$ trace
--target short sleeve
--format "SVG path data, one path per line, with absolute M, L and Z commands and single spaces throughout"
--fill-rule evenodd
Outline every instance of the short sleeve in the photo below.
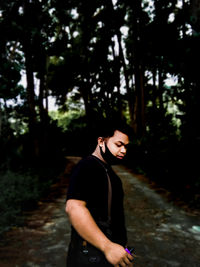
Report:
M 67 193 L 67 200 L 72 199 L 82 200 L 88 202 L 91 193 L 89 188 L 93 187 L 94 179 L 94 167 L 91 161 L 87 160 L 81 160 L 78 164 L 74 169 L 71 175 L 70 180 L 69 187 Z

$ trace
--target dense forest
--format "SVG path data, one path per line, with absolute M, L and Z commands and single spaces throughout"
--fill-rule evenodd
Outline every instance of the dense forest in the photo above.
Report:
M 200 5 L 198 0 L 122 0 L 89 0 L 85 1 L 69 0 L 0 0 L 0 30 L 1 34 L 0 49 L 0 183 L 1 190 L 0 203 L 0 232 L 21 222 L 19 216 L 22 212 L 35 206 L 39 198 L 46 193 L 65 164 L 65 155 L 83 155 L 91 151 L 91 135 L 99 120 L 112 118 L 125 119 L 134 132 L 126 162 L 135 172 L 142 173 L 198 208 L 200 204 L 200 175 L 198 169 L 198 152 L 200 148 L 200 127 L 198 123 L 200 92 L 200 75 L 199 71 L 200 53 Z M 57 110 L 52 110 L 50 102 L 55 101 Z

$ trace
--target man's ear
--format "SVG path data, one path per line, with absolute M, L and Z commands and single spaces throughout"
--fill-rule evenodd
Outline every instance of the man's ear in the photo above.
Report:
M 103 137 L 98 137 L 98 145 L 102 147 L 104 142 L 104 141 Z

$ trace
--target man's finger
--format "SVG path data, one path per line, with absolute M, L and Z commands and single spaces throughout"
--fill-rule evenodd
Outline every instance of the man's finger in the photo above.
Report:
M 133 256 L 127 253 L 127 257 L 129 261 L 129 262 L 133 262 L 134 258 Z
M 128 255 L 126 255 L 126 257 L 124 259 L 125 264 L 129 266 L 132 260 L 132 256 Z
M 119 266 L 122 267 L 127 267 L 127 265 L 125 261 L 126 260 L 121 260 Z

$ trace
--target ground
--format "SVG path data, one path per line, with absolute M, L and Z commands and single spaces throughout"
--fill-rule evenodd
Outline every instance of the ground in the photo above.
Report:
M 134 247 L 136 256 L 134 266 L 141 267 L 200 267 L 200 213 L 186 209 L 177 205 L 169 200 L 168 194 L 164 191 L 152 186 L 145 177 L 136 175 L 129 169 L 123 166 L 114 166 L 113 168 L 120 177 L 123 183 L 125 194 L 125 209 L 126 223 L 128 234 L 129 245 Z M 66 257 L 70 234 L 70 225 L 67 217 L 65 213 L 65 200 L 69 173 L 71 168 L 79 159 L 72 157 L 68 159 L 68 163 L 65 175 L 61 178 L 57 184 L 52 187 L 51 193 L 48 198 L 41 200 L 38 209 L 27 214 L 25 226 L 8 232 L 1 242 L 0 251 L 0 267 L 26 267 L 30 266 L 39 267 L 65 267 Z

